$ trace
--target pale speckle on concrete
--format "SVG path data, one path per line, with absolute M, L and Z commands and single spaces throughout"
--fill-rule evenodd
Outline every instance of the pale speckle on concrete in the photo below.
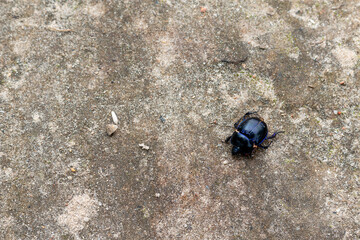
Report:
M 355 51 L 348 49 L 350 48 L 343 47 L 339 47 L 338 45 L 332 52 L 335 56 L 337 60 L 338 60 L 342 67 L 347 68 L 353 68 L 359 59 L 359 58 Z
M 171 36 L 167 35 L 163 35 L 158 39 L 157 44 L 159 45 L 159 49 L 160 53 L 157 58 L 157 60 L 159 63 L 161 67 L 166 69 L 168 67 L 175 61 L 177 53 L 176 54 L 176 49 L 174 44 L 174 40 Z
M 3 168 L 5 169 L 0 169 L 0 183 L 6 181 L 11 181 L 15 174 L 14 174 L 12 169 L 10 168 Z M 2 156 L 0 152 L 0 157 L 2 157 Z
M 16 223 L 14 218 L 10 216 L 11 217 L 4 218 L 0 218 L 0 229 L 5 232 L 8 227 L 10 227 Z
M 13 43 L 14 47 L 13 48 L 14 53 L 21 55 L 19 54 L 25 54 L 29 49 L 31 45 L 31 42 L 27 39 L 20 39 Z
M 57 217 L 57 221 L 59 225 L 65 227 L 71 234 L 76 234 L 85 227 L 86 223 L 90 221 L 94 217 L 97 215 L 99 205 L 97 200 L 93 198 L 87 194 L 77 195 L 73 197 L 65 208 L 64 213 Z
M 41 120 L 41 115 L 42 117 L 41 113 L 37 112 L 35 112 L 32 114 L 33 122 L 35 123 L 39 123 Z
M 96 4 L 87 6 L 85 9 L 85 13 L 86 13 L 92 16 L 93 17 L 99 18 L 100 17 L 104 15 L 105 13 L 105 5 L 102 3 L 98 3 Z

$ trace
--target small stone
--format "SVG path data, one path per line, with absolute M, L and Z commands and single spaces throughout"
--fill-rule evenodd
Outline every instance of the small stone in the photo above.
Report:
M 140 146 L 138 147 L 140 147 L 145 150 L 149 150 L 151 148 L 143 143 L 142 143 L 138 145 Z
M 201 13 L 205 13 L 207 9 L 205 7 L 201 7 L 200 9 Z
M 117 130 L 118 126 L 114 124 L 110 124 L 106 125 L 106 131 L 109 136 L 110 136 Z
M 163 116 L 160 116 L 160 119 L 162 123 L 165 123 L 166 120 L 165 119 Z
M 264 50 L 268 49 L 267 45 L 263 44 L 260 44 L 259 47 L 259 49 Z
M 224 162 L 223 160 L 223 165 L 227 165 L 229 163 L 226 159 Z
M 267 9 L 267 15 L 271 16 L 275 15 L 276 11 L 274 8 L 270 7 Z
M 160 197 L 160 193 L 155 193 L 155 197 L 159 198 Z
M 114 123 L 114 124 L 118 124 L 119 121 L 117 116 L 114 111 L 111 111 L 112 119 Z

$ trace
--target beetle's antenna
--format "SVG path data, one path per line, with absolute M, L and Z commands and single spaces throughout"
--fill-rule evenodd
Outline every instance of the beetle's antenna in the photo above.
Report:
M 234 128 L 234 126 L 228 125 L 223 125 L 217 124 L 218 126 L 225 127 Z
M 232 128 L 235 126 L 231 125 L 227 125 L 219 124 L 215 121 L 213 122 L 212 123 L 211 121 L 210 126 L 213 125 L 217 125 L 223 127 L 228 127 Z

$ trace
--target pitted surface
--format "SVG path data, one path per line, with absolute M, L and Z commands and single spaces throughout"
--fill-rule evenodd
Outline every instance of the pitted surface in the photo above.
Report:
M 324 0 L 291 1 L 287 0 L 198 1 L 147 0 L 143 1 L 0 1 L 0 201 L 0 239 L 356 239 L 360 238 L 359 174 L 360 100 L 360 4 L 355 0 L 346 1 Z M 222 141 L 233 132 L 232 126 L 244 113 L 256 109 L 267 122 L 270 133 L 278 129 L 285 130 L 266 151 L 258 150 L 252 159 L 231 157 L 231 147 Z M 111 110 L 119 117 L 118 129 L 112 137 L 107 136 L 105 127 L 111 122 Z M 140 148 L 139 143 L 148 146 L 149 150 Z

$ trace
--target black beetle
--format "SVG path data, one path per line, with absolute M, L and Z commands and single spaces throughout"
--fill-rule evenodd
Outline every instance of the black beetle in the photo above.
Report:
M 265 146 L 261 145 L 265 140 L 275 138 L 278 133 L 283 133 L 283 131 L 279 131 L 268 137 L 268 129 L 266 124 L 262 118 L 257 115 L 253 117 L 250 116 L 258 112 L 248 112 L 240 119 L 234 125 L 235 129 L 234 133 L 225 140 L 226 143 L 230 142 L 233 146 L 232 151 L 232 155 L 242 154 L 250 157 L 252 153 L 255 148 L 260 147 L 266 150 L 270 146 L 272 142 Z

